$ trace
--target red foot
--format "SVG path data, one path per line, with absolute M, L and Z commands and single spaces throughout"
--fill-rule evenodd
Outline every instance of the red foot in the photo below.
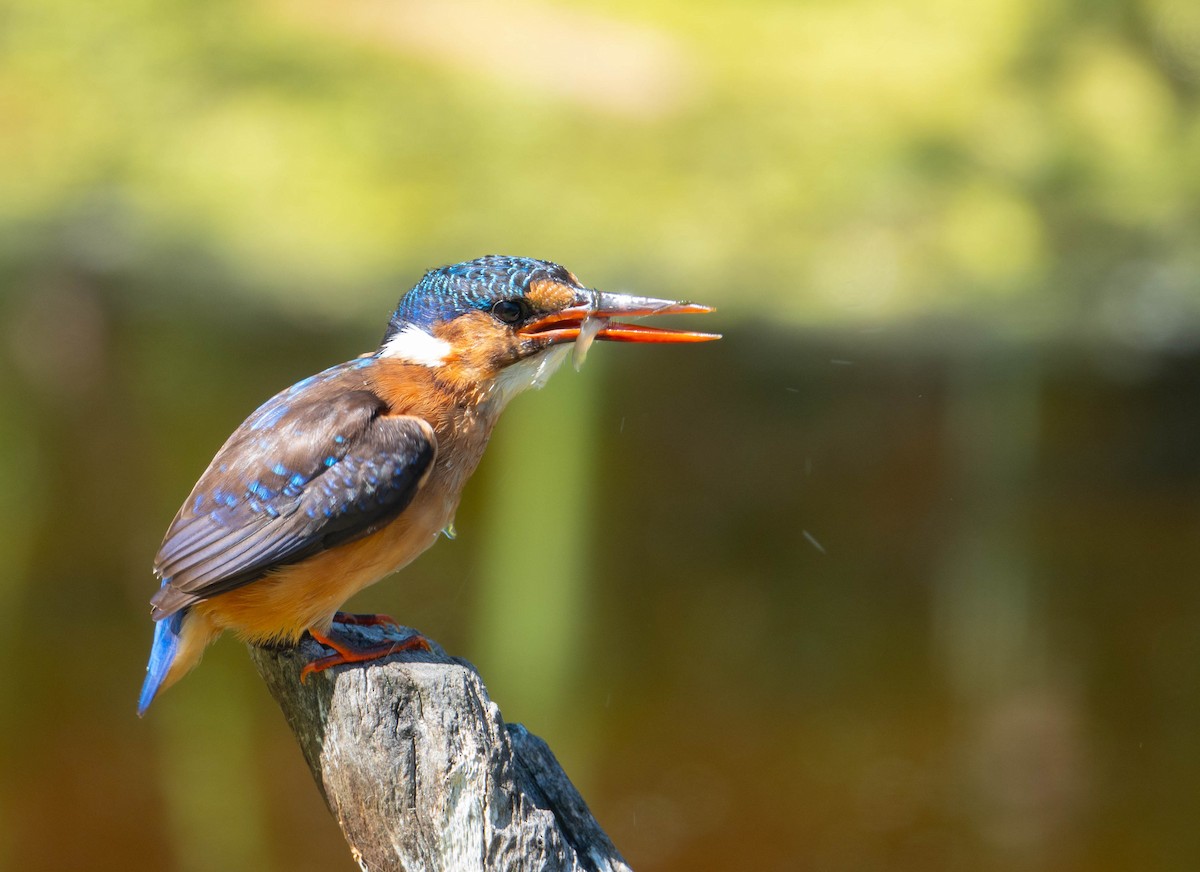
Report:
M 350 647 L 345 641 L 335 641 L 332 637 L 310 629 L 309 634 L 321 644 L 334 650 L 335 654 L 325 656 L 309 662 L 302 669 L 300 676 L 302 684 L 312 674 L 340 665 L 370 661 L 383 658 L 397 652 L 409 650 L 422 650 L 427 652 L 431 650 L 429 642 L 418 633 L 398 641 L 391 641 L 359 648 Z M 383 616 L 349 616 L 355 618 L 374 618 Z M 387 621 L 374 622 L 364 622 L 370 626 Z M 359 622 L 355 621 L 339 621 L 344 624 Z

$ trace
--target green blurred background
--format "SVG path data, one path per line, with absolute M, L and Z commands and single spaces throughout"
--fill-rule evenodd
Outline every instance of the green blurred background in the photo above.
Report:
M 637 870 L 1195 870 L 1200 862 L 1200 323 L 1200 5 L 1192 0 L 812 0 L 808 2 L 476 2 L 472 0 L 8 0 L 0 9 L 0 861 L 3 869 L 344 870 L 355 869 L 280 717 L 238 643 L 227 638 L 141 722 L 133 714 L 149 642 L 150 564 L 168 520 L 221 441 L 258 403 L 298 378 L 373 347 L 397 298 L 428 267 L 498 251 L 558 260 L 595 287 L 712 302 L 719 344 L 671 349 L 600 345 L 582 369 L 513 404 L 462 504 L 457 536 L 350 604 L 391 613 L 477 664 L 505 715 L 547 738 L 617 844 Z

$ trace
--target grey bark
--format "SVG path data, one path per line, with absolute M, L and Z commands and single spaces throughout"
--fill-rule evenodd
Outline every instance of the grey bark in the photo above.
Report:
M 403 652 L 382 660 L 333 668 L 299 682 L 302 665 L 328 651 L 307 637 L 298 647 L 279 649 L 250 648 L 254 661 L 295 734 L 315 780 L 360 866 L 370 872 L 453 872 L 475 870 L 518 872 L 629 872 L 629 868 L 603 831 L 545 743 L 518 724 L 505 724 L 473 666 L 440 650 Z M 358 634 L 361 641 L 406 638 L 412 630 L 338 625 L 339 634 Z

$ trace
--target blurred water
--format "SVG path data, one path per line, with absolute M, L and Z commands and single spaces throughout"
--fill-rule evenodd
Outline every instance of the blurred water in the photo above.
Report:
M 481 500 L 498 486 L 537 489 L 504 528 L 504 545 L 536 559 L 561 510 L 551 477 L 513 473 L 511 451 L 490 457 L 467 495 L 456 541 L 444 541 L 409 570 L 365 593 L 356 607 L 394 612 L 478 664 L 507 717 L 541 730 L 580 779 L 598 816 L 638 868 L 1184 869 L 1199 855 L 1194 834 L 1197 618 L 1190 568 L 1197 563 L 1198 414 L 1180 399 L 1200 384 L 1200 356 L 1160 356 L 1140 377 L 1116 379 L 1082 355 L 1003 343 L 946 351 L 935 333 L 794 333 L 743 321 L 716 347 L 684 350 L 602 346 L 603 365 L 515 403 L 503 427 L 549 439 L 571 389 L 604 383 L 594 422 L 596 448 L 580 459 L 595 497 L 574 626 L 554 590 L 525 590 L 513 605 L 530 620 L 577 627 L 553 664 L 572 678 L 560 696 L 522 685 L 521 662 L 535 673 L 545 648 L 503 623 L 480 635 L 495 597 Z M 10 868 L 131 868 L 130 856 L 177 868 L 352 868 L 284 727 L 235 642 L 226 641 L 143 722 L 131 715 L 150 629 L 142 603 L 153 588 L 147 565 L 174 500 L 251 399 L 158 390 L 158 358 L 108 344 L 104 356 L 130 358 L 107 369 L 92 390 L 110 405 L 63 432 L 84 411 L 45 407 L 36 420 L 37 501 L 9 502 L 9 533 L 24 524 L 25 575 L 9 574 L 7 651 L 35 666 L 6 671 L 5 766 L 2 786 Z M 238 339 L 261 330 L 189 324 L 199 354 L 172 359 L 169 378 L 182 385 L 210 380 L 216 358 L 232 373 L 270 357 L 282 372 L 254 376 L 261 395 L 318 364 L 307 349 L 290 365 L 287 338 L 250 349 Z M 140 319 L 108 310 L 108 336 L 128 335 Z M 8 383 L 14 409 L 35 403 L 18 381 Z M 255 388 L 224 379 L 224 388 L 249 396 Z

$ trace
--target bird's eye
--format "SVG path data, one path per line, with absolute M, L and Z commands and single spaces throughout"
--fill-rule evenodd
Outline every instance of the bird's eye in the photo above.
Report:
M 512 300 L 502 300 L 497 302 L 492 306 L 491 311 L 494 316 L 501 321 L 508 324 L 513 324 L 521 320 L 525 313 L 524 307 L 519 302 Z

